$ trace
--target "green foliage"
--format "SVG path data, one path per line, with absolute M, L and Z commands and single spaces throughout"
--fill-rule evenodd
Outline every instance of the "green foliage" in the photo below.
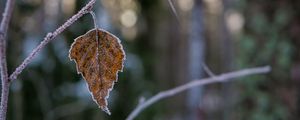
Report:
M 268 64 L 272 66 L 272 72 L 266 77 L 260 76 L 248 78 L 240 82 L 239 83 L 242 97 L 239 99 L 238 108 L 236 112 L 241 113 L 240 119 L 247 120 L 285 120 L 290 118 L 289 110 L 282 100 L 279 93 L 281 88 L 289 87 L 288 85 L 292 83 L 289 75 L 293 60 L 292 56 L 295 54 L 294 46 L 291 42 L 291 38 L 288 37 L 289 34 L 286 28 L 290 27 L 291 16 L 295 11 L 286 8 L 288 6 L 275 6 L 281 3 L 276 1 L 273 5 L 269 5 L 272 3 L 253 4 L 259 1 L 253 1 L 247 0 L 236 4 L 246 4 L 249 6 L 239 5 L 235 6 L 243 6 L 238 8 L 241 12 L 250 13 L 245 15 L 246 19 L 245 26 L 245 32 L 240 37 L 238 43 L 238 56 L 237 62 L 239 67 L 243 68 L 251 66 L 266 65 Z M 285 4 L 289 5 L 292 3 L 287 3 Z M 255 8 L 260 8 L 258 9 L 252 10 Z

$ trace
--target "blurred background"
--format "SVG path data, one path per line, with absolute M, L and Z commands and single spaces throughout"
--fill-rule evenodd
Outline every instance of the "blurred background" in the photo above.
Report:
M 68 53 L 70 46 L 74 39 L 93 28 L 92 16 L 88 14 L 81 18 L 46 46 L 11 86 L 10 91 L 8 110 L 8 120 L 80 120 L 84 119 L 95 120 L 120 120 L 125 119 L 138 103 L 139 99 L 143 97 L 148 98 L 163 90 L 169 89 L 196 79 L 209 77 L 202 68 L 204 63 L 216 74 L 252 67 L 267 65 L 273 66 L 272 72 L 266 75 L 257 75 L 242 78 L 238 81 L 214 84 L 196 88 L 191 90 L 163 100 L 149 107 L 138 116 L 136 120 L 286 120 L 298 120 L 300 116 L 300 33 L 300 0 L 294 0 L 97 0 L 93 9 L 96 13 L 98 26 L 118 36 L 121 40 L 127 55 L 124 72 L 120 73 L 118 82 L 109 96 L 109 107 L 113 115 L 109 116 L 99 109 L 92 99 L 84 81 L 81 76 L 77 74 L 74 62 L 69 60 Z M 89 0 L 17 0 L 9 30 L 8 41 L 8 69 L 10 74 L 42 40 L 46 33 L 53 31 L 84 6 Z M 6 0 L 0 0 L 0 14 L 3 10 Z M 176 12 L 171 9 L 170 2 L 174 5 Z

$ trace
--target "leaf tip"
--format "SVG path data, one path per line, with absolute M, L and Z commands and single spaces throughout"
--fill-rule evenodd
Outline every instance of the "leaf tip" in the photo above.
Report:
M 101 108 L 103 111 L 109 115 L 111 115 L 111 114 L 110 110 L 106 107 Z

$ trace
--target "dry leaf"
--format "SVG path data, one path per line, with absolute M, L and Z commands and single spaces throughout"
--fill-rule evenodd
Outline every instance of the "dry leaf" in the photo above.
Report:
M 69 52 L 69 56 L 71 60 L 75 60 L 78 74 L 79 72 L 83 76 L 87 83 L 89 90 L 91 93 L 94 100 L 102 110 L 109 114 L 110 113 L 107 107 L 107 100 L 109 93 L 113 88 L 114 82 L 117 82 L 117 77 L 118 71 L 122 71 L 125 58 L 125 54 L 118 38 L 110 33 L 106 31 L 99 29 L 94 29 L 89 31 L 85 34 L 75 39 L 74 43 L 73 43 Z

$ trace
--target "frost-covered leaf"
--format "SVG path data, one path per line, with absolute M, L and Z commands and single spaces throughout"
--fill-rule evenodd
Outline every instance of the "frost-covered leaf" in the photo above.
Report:
M 83 76 L 87 83 L 89 90 L 91 93 L 94 100 L 99 106 L 102 110 L 109 114 L 111 114 L 107 106 L 107 100 L 109 93 L 112 89 L 115 81 L 117 83 L 117 77 L 118 71 L 122 71 L 125 58 L 125 54 L 118 38 L 110 33 L 104 30 L 98 29 L 94 29 L 89 31 L 85 34 L 76 38 L 70 49 L 69 54 L 70 59 L 76 61 L 77 72 Z

